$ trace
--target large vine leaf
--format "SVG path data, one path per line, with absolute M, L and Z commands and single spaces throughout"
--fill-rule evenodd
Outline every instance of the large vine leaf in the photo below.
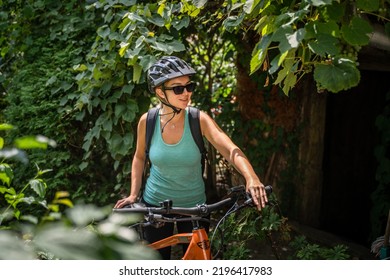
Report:
M 337 38 L 335 38 L 329 35 L 325 34 L 319 34 L 316 38 L 316 40 L 308 43 L 309 48 L 312 52 L 321 56 L 324 57 L 328 54 L 333 55 L 337 55 L 335 54 L 339 53 L 339 49 L 337 45 L 338 41 Z
M 349 44 L 354 45 L 367 45 L 369 42 L 369 36 L 368 36 L 372 31 L 373 33 L 373 29 L 368 22 L 360 18 L 356 17 L 354 17 L 348 25 L 343 25 L 341 28 L 342 33 L 343 37 Z
M 314 78 L 316 81 L 319 88 L 326 89 L 331 92 L 335 93 L 357 86 L 360 80 L 360 73 L 355 64 L 351 60 L 340 58 L 328 64 L 317 64 L 314 71 Z
M 297 48 L 302 41 L 305 36 L 305 32 L 306 32 L 304 28 L 301 28 L 291 33 L 286 33 L 285 36 L 280 43 L 279 47 L 282 53 L 283 52 L 284 54 L 284 52 L 289 50 L 293 48 Z

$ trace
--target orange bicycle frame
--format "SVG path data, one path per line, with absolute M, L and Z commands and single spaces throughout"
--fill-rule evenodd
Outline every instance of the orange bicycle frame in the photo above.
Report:
M 153 243 L 148 246 L 157 250 L 170 246 L 189 243 L 188 248 L 182 259 L 185 260 L 210 260 L 211 258 L 210 242 L 207 234 L 205 228 L 198 228 L 200 229 L 195 229 L 190 233 L 185 233 L 177 234 L 170 236 L 166 238 Z

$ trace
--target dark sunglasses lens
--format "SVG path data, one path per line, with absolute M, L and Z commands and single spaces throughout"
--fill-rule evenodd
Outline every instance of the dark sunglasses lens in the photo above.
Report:
M 186 90 L 189 92 L 193 92 L 195 90 L 196 84 L 195 83 L 191 83 L 187 85 L 186 86 Z
M 176 95 L 179 95 L 183 93 L 184 92 L 184 88 L 186 87 L 183 86 L 175 86 L 177 87 L 173 87 L 172 89 Z

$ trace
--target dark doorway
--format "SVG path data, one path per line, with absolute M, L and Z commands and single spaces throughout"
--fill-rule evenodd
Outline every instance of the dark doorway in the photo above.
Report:
M 374 148 L 378 143 L 379 137 L 375 122 L 377 116 L 384 111 L 386 93 L 390 90 L 389 81 L 390 76 L 389 72 L 368 71 L 361 71 L 361 80 L 359 86 L 347 91 L 336 94 L 332 94 L 328 96 L 325 138 L 324 163 L 324 181 L 322 197 L 321 218 L 321 224 L 323 229 L 363 245 L 370 245 L 370 211 L 372 202 L 370 196 L 377 186 L 375 175 L 377 164 L 374 154 Z

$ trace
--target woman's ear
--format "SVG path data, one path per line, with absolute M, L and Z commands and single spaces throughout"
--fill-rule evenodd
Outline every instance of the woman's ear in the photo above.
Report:
M 155 91 L 156 95 L 159 95 L 157 96 L 163 99 L 165 99 L 165 96 L 161 88 L 156 88 Z

